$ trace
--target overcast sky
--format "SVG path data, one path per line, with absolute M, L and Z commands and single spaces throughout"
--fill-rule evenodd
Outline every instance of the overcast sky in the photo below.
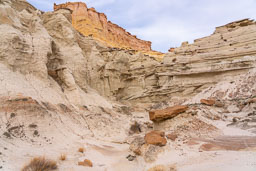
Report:
M 256 0 L 78 0 L 86 3 L 88 7 L 94 7 L 99 12 L 104 12 L 110 21 L 119 25 L 138 37 L 144 40 L 148 40 L 152 42 L 152 49 L 165 52 L 171 47 L 178 47 L 184 41 L 189 41 L 191 44 L 195 39 L 209 35 L 213 33 L 215 27 L 223 25 L 228 23 L 234 21 L 246 18 L 256 19 Z M 26 0 L 42 11 L 52 11 L 53 3 L 64 3 L 68 1 L 76 1 L 74 0 Z

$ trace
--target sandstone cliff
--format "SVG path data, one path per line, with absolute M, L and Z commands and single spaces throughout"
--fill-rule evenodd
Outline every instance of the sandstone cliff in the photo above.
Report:
M 87 36 L 91 36 L 103 42 L 112 47 L 116 47 L 144 51 L 151 51 L 151 42 L 138 39 L 136 36 L 132 35 L 124 29 L 108 20 L 105 14 L 97 12 L 94 8 L 87 8 L 86 4 L 81 2 L 73 3 L 69 2 L 67 3 L 58 5 L 54 4 L 54 10 L 63 9 L 70 9 L 72 12 L 72 23 L 75 29 L 76 29 L 83 34 Z

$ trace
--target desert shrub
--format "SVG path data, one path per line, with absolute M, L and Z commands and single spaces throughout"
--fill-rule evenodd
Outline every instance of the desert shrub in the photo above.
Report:
M 66 160 L 66 154 L 61 154 L 60 158 L 59 159 L 63 161 Z
M 20 171 L 52 171 L 57 169 L 58 168 L 56 162 L 52 160 L 47 159 L 43 157 L 37 157 L 33 158 L 30 162 L 30 163 L 23 167 L 24 168 Z

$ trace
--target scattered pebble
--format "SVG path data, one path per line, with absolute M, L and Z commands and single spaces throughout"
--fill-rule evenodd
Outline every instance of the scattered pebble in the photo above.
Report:
M 129 154 L 126 158 L 130 161 L 132 161 L 137 157 Z

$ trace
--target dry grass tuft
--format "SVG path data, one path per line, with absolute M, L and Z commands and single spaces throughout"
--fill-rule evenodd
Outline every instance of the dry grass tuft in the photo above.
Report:
M 61 154 L 60 158 L 59 158 L 61 161 L 65 161 L 66 159 L 66 154 Z
M 22 170 L 20 171 L 52 171 L 57 169 L 58 168 L 56 162 L 52 160 L 46 159 L 43 157 L 36 157 L 32 159 L 28 165 L 24 166 Z
M 84 153 L 85 149 L 82 147 L 81 146 L 78 150 L 78 152 Z

